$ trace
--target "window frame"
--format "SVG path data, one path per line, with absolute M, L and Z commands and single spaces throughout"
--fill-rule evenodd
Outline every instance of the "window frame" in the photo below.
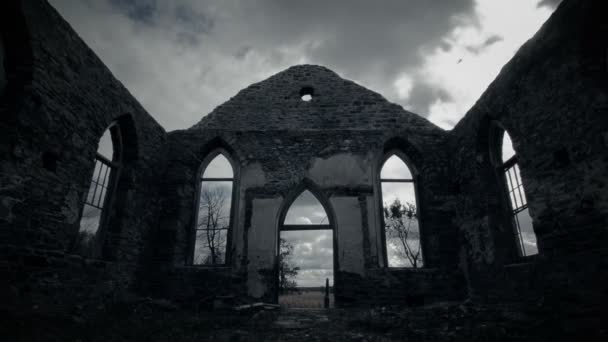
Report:
M 214 149 L 206 155 L 199 167 L 196 178 L 196 187 L 193 212 L 193 217 L 190 230 L 188 251 L 186 259 L 186 265 L 191 266 L 205 268 L 211 268 L 226 267 L 231 265 L 232 257 L 232 247 L 233 233 L 237 218 L 236 215 L 238 202 L 237 198 L 238 194 L 238 185 L 239 173 L 238 164 L 234 162 L 232 155 L 225 149 L 220 147 Z M 223 263 L 207 265 L 194 263 L 194 255 L 196 247 L 196 235 L 198 231 L 198 223 L 200 200 L 200 195 L 203 181 L 232 182 L 229 219 L 228 229 L 226 241 L 226 249 Z M 232 178 L 203 178 L 204 173 L 212 161 L 220 154 L 224 156 L 229 163 L 232 169 Z
M 393 148 L 384 152 L 378 164 L 376 180 L 378 197 L 377 201 L 378 205 L 380 235 L 382 254 L 383 268 L 391 270 L 419 270 L 428 268 L 425 242 L 426 240 L 423 227 L 423 221 L 421 215 L 421 203 L 419 195 L 419 175 L 418 171 L 413 165 L 411 161 L 404 152 L 397 148 Z M 416 213 L 418 220 L 418 228 L 420 236 L 420 243 L 422 262 L 423 265 L 415 268 L 410 266 L 392 267 L 389 265 L 386 233 L 386 228 L 384 218 L 384 206 L 382 188 L 382 182 L 407 183 L 412 183 L 416 202 Z M 401 159 L 412 175 L 412 179 L 383 179 L 381 175 L 384 166 L 387 160 L 394 155 Z
M 333 223 L 330 222 L 330 217 L 325 205 L 322 202 L 315 192 L 308 188 L 304 188 L 290 201 L 288 206 L 285 208 L 284 213 L 279 220 L 279 231 L 285 231 L 318 230 L 324 230 L 333 229 Z M 319 203 L 322 207 L 326 215 L 327 220 L 327 224 L 284 224 L 288 212 L 299 197 L 307 191 L 310 192 Z
M 78 232 L 80 234 L 80 225 L 85 208 L 87 205 L 101 210 L 98 227 L 94 235 L 94 249 L 91 253 L 92 257 L 102 257 L 102 248 L 104 244 L 108 221 L 112 207 L 115 193 L 123 166 L 123 143 L 120 125 L 116 120 L 113 120 L 102 133 L 102 137 L 106 130 L 110 132 L 113 153 L 111 161 L 98 152 L 99 146 L 100 138 L 94 160 L 93 169 L 93 174 L 90 178 L 89 185 L 85 194 L 83 203 L 80 210 Z M 104 177 L 108 179 L 105 197 L 100 207 L 92 203 L 88 203 L 89 191 L 92 182 L 101 175 L 101 169 L 99 175 L 95 178 L 95 167 L 98 161 L 110 170 Z M 97 181 L 94 182 L 99 185 Z
M 490 151 L 491 161 L 494 167 L 494 171 L 499 184 L 501 196 L 500 200 L 504 211 L 513 232 L 517 259 L 530 259 L 541 253 L 538 247 L 538 236 L 534 233 L 537 241 L 537 254 L 526 255 L 521 232 L 521 228 L 517 215 L 521 212 L 527 210 L 531 218 L 530 210 L 527 199 L 526 188 L 523 184 L 523 179 L 521 176 L 521 171 L 518 153 L 513 145 L 514 155 L 508 159 L 503 161 L 503 150 L 504 134 L 507 134 L 512 142 L 512 137 L 500 122 L 493 121 L 491 125 L 490 140 Z M 508 186 L 515 184 L 511 178 L 509 170 L 513 169 L 514 174 L 517 167 L 519 178 L 515 187 L 514 185 L 512 192 Z M 517 203 L 518 198 L 522 204 L 524 198 L 526 203 L 514 208 L 510 195 L 511 191 Z M 516 198 L 515 190 L 520 195 Z M 532 221 L 532 229 L 534 230 L 534 226 Z

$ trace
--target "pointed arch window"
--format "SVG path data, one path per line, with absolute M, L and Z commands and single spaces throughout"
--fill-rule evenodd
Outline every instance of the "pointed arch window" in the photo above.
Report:
M 206 166 L 202 170 L 201 175 L 196 218 L 195 222 L 192 264 L 197 265 L 222 265 L 227 264 L 234 203 L 234 177 L 235 171 L 226 151 L 218 150 L 206 157 L 207 162 L 202 165 Z
M 496 139 L 501 145 L 494 147 L 493 154 L 498 173 L 503 178 L 504 190 L 508 198 L 508 209 L 514 229 L 520 256 L 528 256 L 538 254 L 537 239 L 532 226 L 532 219 L 529 212 L 527 200 L 520 173 L 518 162 L 518 157 L 513 147 L 511 139 L 508 133 L 504 129 L 497 127 L 493 128 L 498 132 Z
M 412 172 L 398 152 L 388 153 L 382 166 L 380 174 L 381 194 L 386 255 L 386 262 L 389 267 L 405 267 L 418 268 L 424 266 L 420 235 L 419 218 L 419 209 L 417 205 L 415 183 Z
M 304 230 L 329 229 L 329 218 L 323 206 L 314 194 L 308 190 L 304 190 L 292 203 L 289 208 L 281 225 L 281 230 Z
M 93 256 L 97 253 L 96 249 L 99 244 L 100 238 L 110 205 L 113 189 L 116 183 L 121 166 L 122 148 L 122 142 L 120 128 L 116 122 L 113 122 L 106 130 L 100 139 L 97 152 L 95 158 L 95 165 L 93 174 L 85 200 L 81 215 L 78 238 L 76 244 L 77 253 L 87 256 Z

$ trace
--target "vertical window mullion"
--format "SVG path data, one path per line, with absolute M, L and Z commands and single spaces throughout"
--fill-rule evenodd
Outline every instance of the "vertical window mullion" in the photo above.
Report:
M 508 181 L 509 193 L 511 194 L 510 199 L 511 197 L 512 205 L 512 210 L 516 210 L 518 206 L 517 204 L 517 200 L 515 195 L 514 190 L 513 182 L 511 178 L 511 172 L 510 174 L 511 168 L 509 168 L 506 170 Z
M 90 200 L 90 204 L 93 205 L 95 204 L 95 200 L 97 189 L 99 185 L 98 181 L 101 173 L 102 167 L 100 161 L 96 157 L 95 161 L 95 165 L 98 165 L 98 162 L 100 165 L 97 174 L 97 176 L 95 176 L 95 171 L 94 173 L 92 182 L 96 183 L 95 184 L 95 187 L 93 193 L 93 194 Z
M 103 199 L 105 199 L 105 195 L 107 192 L 107 184 L 106 182 L 108 174 L 110 170 L 110 167 L 107 165 L 105 165 L 105 171 L 103 180 L 101 184 L 102 189 L 101 190 L 99 195 L 98 204 L 99 207 L 103 208 Z M 104 191 L 105 189 L 105 193 Z
M 524 256 L 526 255 L 524 245 L 523 237 L 521 231 L 521 226 L 517 214 L 512 215 L 514 216 L 513 218 L 516 224 L 516 230 L 517 238 L 519 242 L 522 255 Z
M 516 179 L 518 187 L 517 187 L 520 198 L 521 203 L 522 203 L 521 207 L 523 207 L 526 203 L 524 200 L 524 196 L 522 195 L 523 191 L 523 186 L 520 179 L 520 172 L 517 162 L 514 166 L 514 168 L 517 168 L 515 174 Z

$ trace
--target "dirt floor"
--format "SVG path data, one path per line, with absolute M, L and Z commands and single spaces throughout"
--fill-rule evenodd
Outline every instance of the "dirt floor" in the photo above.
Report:
M 305 289 L 298 292 L 294 292 L 287 294 L 279 296 L 279 303 L 282 308 L 324 308 L 324 299 L 325 295 L 324 291 L 320 290 L 311 290 Z M 334 307 L 334 297 L 331 292 L 329 295 L 329 307 L 332 308 Z
M 490 308 L 469 303 L 441 303 L 413 308 L 391 308 L 387 307 L 348 309 L 298 309 L 292 308 L 262 309 L 258 308 L 237 312 L 233 310 L 197 311 L 182 309 L 169 302 L 150 300 L 114 306 L 91 311 L 86 310 L 69 315 L 61 314 L 41 314 L 33 310 L 17 314 L 0 311 L 0 341 L 216 341 L 434 341 L 580 341 L 608 341 L 608 333 L 601 317 L 586 312 L 585 317 L 553 315 L 549 312 L 542 313 L 542 319 L 536 318 L 540 313 L 528 312 L 514 308 Z

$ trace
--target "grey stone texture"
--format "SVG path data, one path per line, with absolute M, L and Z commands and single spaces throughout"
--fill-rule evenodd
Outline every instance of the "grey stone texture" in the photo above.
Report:
M 103 303 L 128 294 L 162 297 L 190 305 L 205 305 L 218 295 L 276 301 L 276 261 L 279 220 L 293 199 L 306 188 L 315 194 L 327 210 L 334 237 L 335 293 L 337 305 L 425 304 L 437 301 L 470 299 L 490 303 L 528 303 L 563 312 L 576 307 L 606 314 L 598 304 L 607 302 L 608 189 L 608 75 L 606 2 L 565 0 L 538 33 L 525 44 L 453 130 L 447 131 L 325 68 L 311 65 L 295 66 L 241 91 L 189 129 L 166 132 L 141 106 L 45 0 L 11 1 L 1 3 L 0 26 L 6 84 L 0 103 L 0 303 L 9 309 L 35 306 L 48 311 L 66 311 L 83 303 Z M 235 163 L 236 198 L 227 266 L 218 267 L 189 266 L 201 161 L 216 148 L 224 148 Z M 415 175 L 425 265 L 423 269 L 388 269 L 382 231 L 379 172 L 385 152 L 397 149 L 407 156 Z M 107 210 L 95 259 L 72 254 L 84 201 L 92 174 L 98 141 L 107 126 L 117 120 L 122 131 L 123 161 Z M 500 178 L 490 159 L 491 122 L 500 122 L 514 141 L 540 252 L 538 256 L 519 258 Z M 302 93 L 312 93 L 312 101 L 301 101 Z

